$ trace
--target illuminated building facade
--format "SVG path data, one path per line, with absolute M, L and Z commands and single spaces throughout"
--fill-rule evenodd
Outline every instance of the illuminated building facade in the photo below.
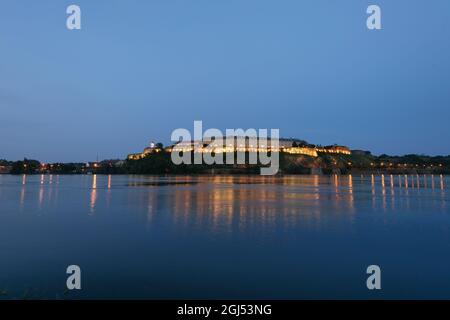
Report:
M 350 155 L 351 153 L 351 152 L 348 147 L 335 145 L 331 145 L 333 146 L 317 147 L 315 148 L 317 152 L 322 153 L 341 154 Z
M 254 152 L 268 152 L 266 151 L 303 155 L 314 157 L 318 157 L 319 153 L 343 154 L 350 155 L 351 153 L 348 147 L 335 145 L 331 146 L 319 147 L 312 145 L 308 145 L 304 141 L 296 139 L 278 139 L 278 143 L 272 143 L 271 138 L 263 139 L 259 139 L 255 137 L 227 137 L 218 140 L 210 139 L 205 139 L 202 141 L 183 141 L 165 148 L 165 152 L 192 152 L 215 153 Z M 153 153 L 162 151 L 162 149 L 156 147 L 153 143 L 141 153 L 132 154 L 128 155 L 128 160 L 139 160 Z
M 129 160 L 137 160 L 142 159 L 149 155 L 155 153 L 160 152 L 163 150 L 161 148 L 157 147 L 155 143 L 151 142 L 149 146 L 144 149 L 142 153 L 129 154 L 127 158 Z

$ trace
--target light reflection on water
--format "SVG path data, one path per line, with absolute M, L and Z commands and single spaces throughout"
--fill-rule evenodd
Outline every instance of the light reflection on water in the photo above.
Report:
M 119 265 L 102 284 L 121 276 L 131 284 L 120 283 L 119 297 L 172 297 L 318 298 L 365 297 L 366 293 L 355 283 L 345 284 L 349 289 L 340 294 L 326 285 L 311 282 L 314 275 L 327 276 L 328 265 L 337 262 L 347 265 L 329 274 L 331 285 L 342 277 L 346 279 L 360 279 L 352 273 L 375 260 L 393 269 L 394 275 L 404 269 L 398 259 L 434 274 L 420 294 L 432 295 L 438 282 L 443 289 L 436 296 L 450 298 L 450 280 L 442 282 L 441 270 L 450 267 L 450 258 L 443 254 L 450 245 L 450 218 L 448 204 L 448 177 L 440 175 L 381 175 L 281 176 L 273 177 L 251 176 L 131 176 L 99 175 L 65 176 L 54 175 L 22 176 L 0 176 L 0 242 L 3 246 L 2 261 L 8 261 L 0 266 L 0 290 L 3 281 L 17 291 L 21 284 L 19 271 L 31 262 L 48 278 L 36 278 L 37 285 L 49 282 L 46 297 L 59 290 L 56 280 L 52 282 L 51 273 L 56 266 L 79 260 L 96 272 L 113 264 Z M 387 292 L 388 297 L 401 298 L 418 291 L 405 290 L 405 284 L 400 281 Z M 83 297 L 107 297 L 113 295 L 109 289 L 95 286 L 95 290 Z M 147 270 L 153 270 L 151 287 L 142 286 L 134 276 L 148 277 Z M 263 276 L 268 282 L 267 286 L 255 286 L 256 279 Z M 239 292 L 227 286 L 230 282 L 243 287 Z M 164 288 L 155 285 L 161 277 L 168 283 Z M 308 288 L 294 286 L 296 280 L 308 283 Z M 190 272 L 198 275 L 196 285 L 191 284 Z M 56 264 L 53 268 L 48 263 L 49 259 Z M 198 280 L 207 275 L 208 281 Z M 283 268 L 282 274 L 274 267 Z M 237 262 L 231 265 L 227 258 Z M 410 277 L 416 279 L 418 275 L 413 273 Z
M 163 194 L 166 200 L 163 205 L 170 208 L 169 213 L 177 224 L 189 224 L 216 229 L 221 226 L 229 230 L 234 223 L 240 230 L 257 219 L 262 225 L 283 221 L 288 227 L 307 218 L 319 219 L 323 209 L 328 209 L 324 204 L 329 205 L 336 213 L 344 212 L 348 215 L 355 212 L 355 200 L 364 197 L 368 186 L 370 186 L 372 208 L 386 211 L 389 202 L 391 210 L 396 208 L 395 199 L 402 200 L 402 205 L 409 209 L 409 198 L 411 189 L 415 190 L 414 197 L 418 195 L 422 189 L 432 196 L 439 190 L 440 208 L 446 208 L 446 194 L 445 179 L 443 175 L 371 175 L 355 178 L 351 175 L 343 176 L 334 175 L 330 176 L 294 176 L 272 177 L 250 176 L 179 176 L 169 177 L 147 176 L 101 176 L 95 175 L 75 177 L 64 176 L 64 182 L 74 179 L 88 183 L 88 214 L 95 214 L 97 203 L 103 201 L 102 208 L 111 206 L 114 201 L 111 196 L 116 187 L 127 190 L 128 196 L 137 202 L 138 206 L 146 209 L 149 222 L 159 209 L 158 202 Z M 18 212 L 23 211 L 25 203 L 32 204 L 32 195 L 38 181 L 37 208 L 41 211 L 44 205 L 59 201 L 54 196 L 53 175 L 28 176 L 23 174 L 20 179 L 21 185 L 19 196 Z M 56 175 L 57 185 L 60 178 Z M 78 201 L 83 202 L 82 196 Z

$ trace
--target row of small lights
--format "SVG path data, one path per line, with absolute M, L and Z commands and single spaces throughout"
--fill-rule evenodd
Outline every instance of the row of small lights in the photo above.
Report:
M 413 165 L 408 164 L 404 163 L 406 164 L 397 164 L 397 166 L 405 166 L 403 167 L 411 166 L 415 166 Z M 47 167 L 47 164 L 43 163 L 42 162 L 41 166 L 43 169 Z M 94 162 L 93 167 L 97 168 L 98 166 L 99 168 L 99 164 L 95 163 Z M 380 163 L 380 166 L 385 166 L 384 162 Z M 394 164 L 390 162 L 388 166 L 394 166 Z M 375 163 L 372 162 L 370 165 L 375 167 Z M 346 163 L 350 166 L 353 164 L 350 162 Z M 27 166 L 27 164 L 23 164 L 24 168 L 28 167 Z M 49 166 L 52 168 L 55 166 L 52 164 Z M 440 164 L 437 166 L 441 167 L 444 165 Z M 414 165 L 417 167 L 420 165 L 416 164 Z M 435 165 L 431 164 L 430 167 L 432 167 Z M 428 166 L 424 164 L 423 167 L 424 167 Z M 58 167 L 61 165 L 57 165 Z M 336 164 L 336 162 L 333 163 Z
M 404 163 L 406 164 L 396 164 L 396 166 L 405 166 L 403 167 L 412 166 L 419 167 L 419 164 L 408 164 Z M 385 164 L 383 162 L 379 164 L 381 165 L 379 166 L 394 166 L 394 164 L 393 163 Z M 434 165 L 433 164 L 429 165 L 425 165 L 424 163 L 423 167 L 434 167 Z M 371 166 L 375 166 L 376 164 L 372 162 L 373 163 L 370 163 Z M 350 162 L 346 163 L 350 166 L 353 164 Z M 444 165 L 440 164 L 436 166 L 442 167 Z M 334 164 L 337 164 L 335 161 Z
M 54 165 L 53 164 L 47 165 L 49 164 L 42 163 L 41 166 L 42 169 L 44 169 L 48 167 L 49 165 L 51 169 L 52 167 L 53 169 Z M 92 166 L 96 168 L 101 166 L 97 163 L 94 163 Z M 88 165 L 81 167 L 84 169 L 85 167 L 89 167 L 89 164 L 86 164 Z M 27 166 L 25 163 L 24 165 L 25 169 Z M 55 165 L 58 167 L 60 167 L 59 163 L 58 165 Z M 109 165 L 111 166 L 111 162 Z

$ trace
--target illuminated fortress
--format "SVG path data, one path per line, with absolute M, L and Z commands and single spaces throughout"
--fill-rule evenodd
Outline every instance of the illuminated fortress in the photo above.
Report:
M 128 155 L 127 160 L 138 160 L 146 157 L 152 154 L 160 152 L 192 152 L 215 153 L 253 152 L 268 152 L 266 151 L 303 155 L 317 157 L 320 153 L 341 154 L 350 155 L 351 153 L 348 147 L 336 145 L 326 146 L 317 146 L 308 144 L 304 141 L 296 139 L 279 139 L 277 143 L 272 143 L 270 138 L 265 139 L 260 141 L 256 138 L 242 137 L 229 137 L 222 140 L 216 141 L 212 139 L 205 139 L 202 141 L 183 141 L 165 148 L 151 143 L 149 147 L 145 148 L 142 153 L 137 153 Z

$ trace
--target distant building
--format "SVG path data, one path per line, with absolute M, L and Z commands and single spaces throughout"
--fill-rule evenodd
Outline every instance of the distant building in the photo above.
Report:
M 142 153 L 129 154 L 127 157 L 128 160 L 138 160 L 143 158 L 150 154 L 160 152 L 163 150 L 159 147 L 153 142 L 151 142 L 148 147 L 145 148 Z
M 221 142 L 213 139 L 205 139 L 202 141 L 184 141 L 165 148 L 165 152 L 189 152 L 222 153 L 245 152 L 264 152 L 268 150 L 274 152 L 281 152 L 285 153 L 305 155 L 313 157 L 318 157 L 318 153 L 347 154 L 352 154 L 348 147 L 335 145 L 331 146 L 319 147 L 309 144 L 305 141 L 297 139 L 288 139 L 282 138 L 278 140 L 278 146 L 271 142 L 270 138 L 262 140 L 255 137 L 224 137 Z M 128 155 L 128 160 L 139 160 L 153 153 L 162 151 L 162 149 L 156 147 L 153 143 L 149 147 L 144 149 L 143 153 L 137 153 Z
M 319 147 L 315 148 L 318 153 L 322 153 L 341 154 L 349 155 L 352 153 L 348 147 L 344 146 L 334 145 L 330 145 L 332 146 Z
M 165 149 L 168 152 L 176 151 L 177 152 L 207 152 L 222 153 L 245 152 L 264 152 L 268 150 L 274 152 L 284 152 L 294 154 L 302 154 L 317 157 L 317 152 L 312 148 L 304 146 L 297 146 L 297 142 L 301 143 L 301 140 L 291 139 L 279 139 L 277 147 L 274 142 L 273 144 L 270 138 L 262 140 L 255 137 L 224 137 L 221 142 L 207 139 L 200 141 L 184 141 L 176 144 Z

